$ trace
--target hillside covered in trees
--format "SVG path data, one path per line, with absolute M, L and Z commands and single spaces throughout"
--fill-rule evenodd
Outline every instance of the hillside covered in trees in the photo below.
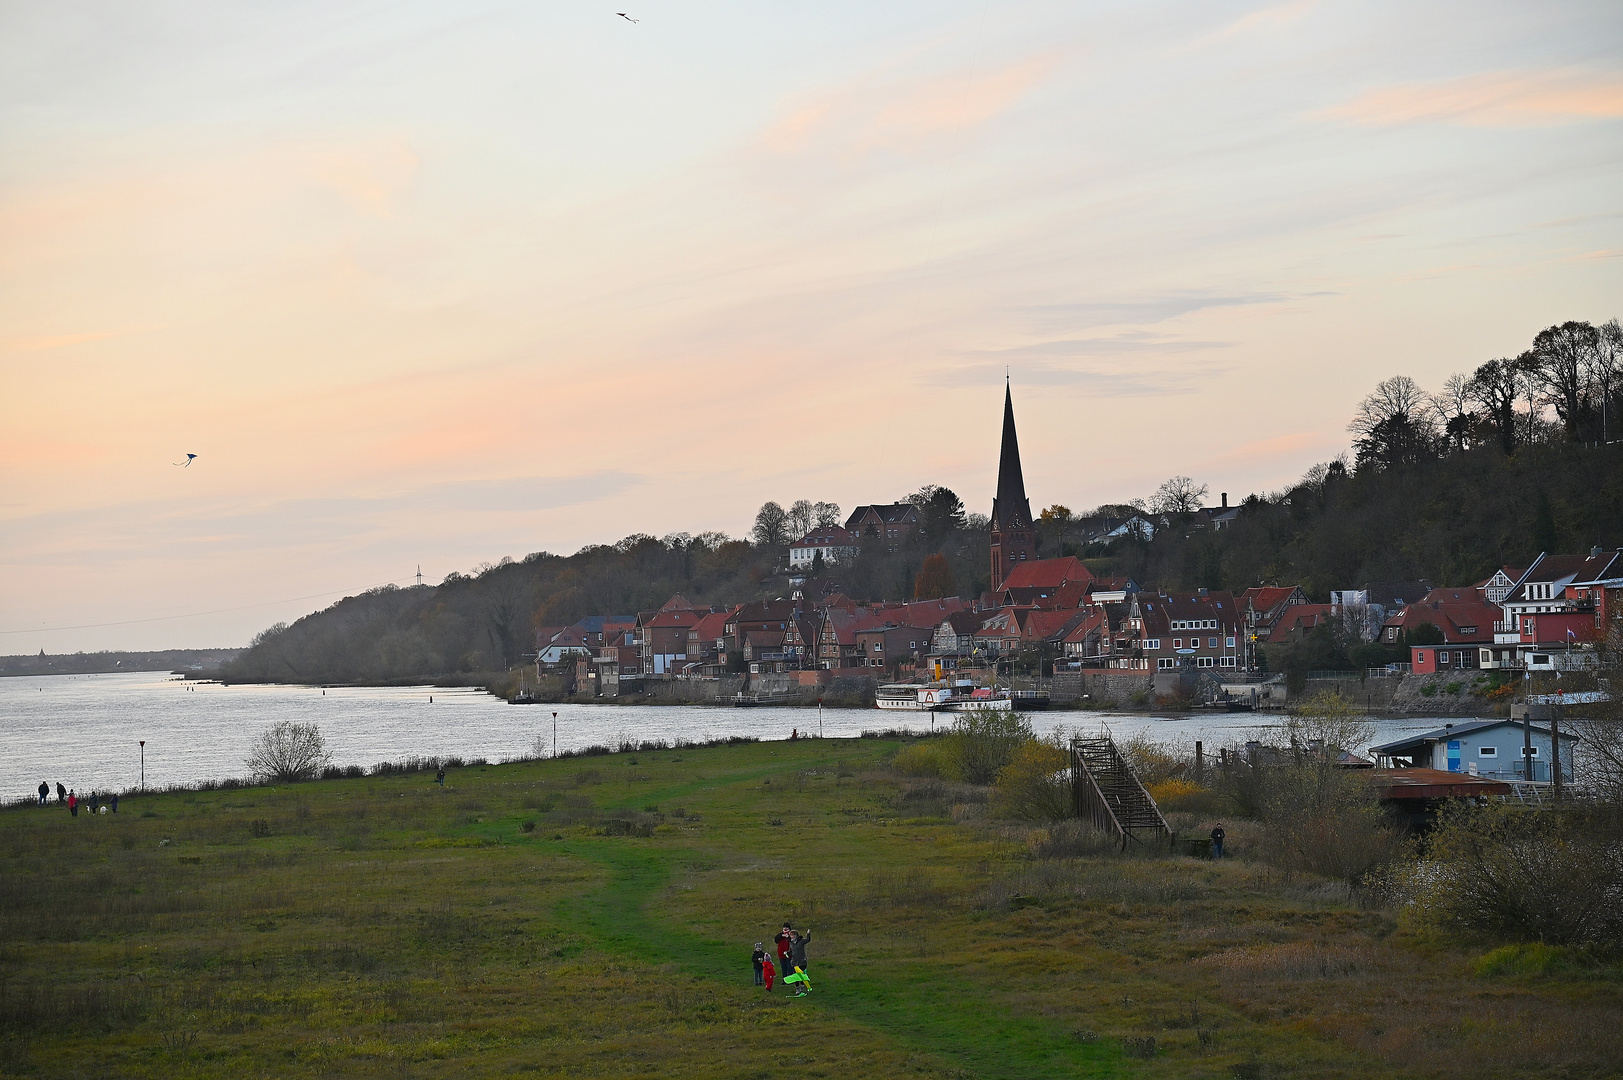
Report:
M 1297 583 L 1321 603 L 1330 591 L 1382 580 L 1425 579 L 1437 585 L 1473 584 L 1501 565 L 1524 565 L 1540 552 L 1623 546 L 1623 442 L 1617 440 L 1623 337 L 1615 320 L 1602 327 L 1572 322 L 1547 329 L 1521 357 L 1489 361 L 1472 374 L 1452 376 L 1435 396 L 1401 375 L 1381 382 L 1354 410 L 1352 456 L 1314 466 L 1299 482 L 1277 492 L 1250 494 L 1229 527 L 1214 530 L 1199 510 L 1208 488 L 1184 476 L 1171 479 L 1150 498 L 1076 514 L 1058 502 L 1043 511 L 1037 528 L 1040 555 L 1079 554 L 1097 574 L 1129 575 L 1144 586 L 1175 590 Z M 441 585 L 373 590 L 257 636 L 250 649 L 222 670 L 233 681 L 340 682 L 418 681 L 507 670 L 533 654 L 536 627 L 566 625 L 590 613 L 624 615 L 656 608 L 677 592 L 696 603 L 719 605 L 788 594 L 785 545 L 811 527 L 839 519 L 838 506 L 801 500 L 786 510 L 772 502 L 763 507 L 751 538 L 636 535 L 564 556 L 541 552 L 450 575 Z M 817 567 L 809 597 L 834 587 L 859 601 L 979 593 L 988 586 L 988 523 L 946 488 L 928 486 L 908 497 L 920 507 L 921 528 L 901 551 L 867 551 L 840 566 Z M 1103 517 L 1139 518 L 1152 526 L 1103 543 L 1091 538 L 1086 524 Z

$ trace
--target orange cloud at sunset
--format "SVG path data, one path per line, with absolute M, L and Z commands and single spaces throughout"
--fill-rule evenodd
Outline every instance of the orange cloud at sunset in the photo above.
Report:
M 1610 73 L 1570 70 L 1485 73 L 1438 83 L 1395 86 L 1368 91 L 1344 105 L 1325 110 L 1324 116 L 1367 125 L 1449 122 L 1481 126 L 1528 126 L 1623 118 L 1623 77 Z

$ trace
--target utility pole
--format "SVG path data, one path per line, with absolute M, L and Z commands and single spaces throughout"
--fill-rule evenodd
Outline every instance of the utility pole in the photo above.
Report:
M 416 582 L 419 587 L 423 584 L 423 575 L 421 571 L 420 564 L 417 565 Z
M 1524 705 L 1523 729 L 1524 739 L 1524 779 L 1531 782 L 1534 778 L 1533 771 L 1533 750 L 1531 738 L 1530 719 L 1530 705 Z
M 1551 764 L 1554 801 L 1561 802 L 1562 796 L 1561 761 L 1559 749 L 1559 736 L 1558 717 L 1560 709 L 1560 704 L 1552 703 L 1550 724 L 1552 744 L 1551 757 Z

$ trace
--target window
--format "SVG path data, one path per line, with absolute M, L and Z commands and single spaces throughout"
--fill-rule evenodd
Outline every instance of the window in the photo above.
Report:
M 1216 666 L 1216 658 L 1209 656 L 1202 656 L 1197 659 L 1197 666 L 1201 668 L 1211 668 Z
M 1237 665 L 1237 659 L 1232 656 L 1222 656 L 1220 666 L 1226 668 L 1235 668 Z
M 1218 638 L 1214 637 L 1210 637 L 1208 643 L 1208 647 L 1214 649 L 1218 648 Z
M 1492 746 L 1484 746 L 1479 748 L 1478 753 L 1478 757 L 1497 757 L 1497 748 Z
M 1182 638 L 1175 638 L 1172 642 L 1172 649 L 1182 649 Z
M 1225 648 L 1232 649 L 1236 647 L 1236 638 L 1233 636 L 1228 636 L 1225 640 Z
M 1158 670 L 1165 670 L 1175 668 L 1177 662 L 1175 658 L 1167 657 L 1158 658 L 1157 665 Z
M 1145 639 L 1142 644 L 1145 650 L 1157 651 L 1161 648 L 1160 639 Z

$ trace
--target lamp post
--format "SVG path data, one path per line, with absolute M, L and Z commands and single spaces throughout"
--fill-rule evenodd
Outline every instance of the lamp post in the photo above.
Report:
M 558 712 L 552 711 L 553 729 L 553 758 L 556 759 L 557 755 L 557 720 Z
M 145 740 L 139 740 L 141 765 L 140 763 L 140 787 L 144 792 L 144 752 Z

